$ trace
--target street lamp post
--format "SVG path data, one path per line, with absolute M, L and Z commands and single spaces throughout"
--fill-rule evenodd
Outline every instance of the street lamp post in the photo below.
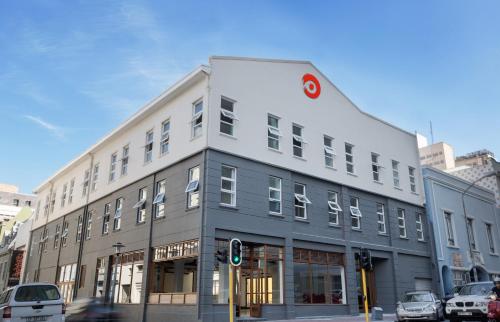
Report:
M 475 263 L 475 258 L 473 254 L 473 250 L 471 240 L 471 233 L 469 229 L 467 211 L 466 212 L 465 196 L 468 191 L 478 182 L 486 178 L 493 176 L 500 176 L 500 170 L 496 170 L 498 171 L 493 171 L 486 174 L 470 183 L 466 188 L 461 194 L 462 204 L 464 215 L 466 231 L 468 242 L 470 258 L 471 258 L 472 269 L 475 282 L 478 282 L 477 269 Z
M 112 280 L 111 301 L 111 306 L 114 306 L 115 292 L 117 275 L 118 261 L 121 251 L 122 248 L 126 246 L 121 243 L 122 242 L 118 242 L 112 246 L 115 252 L 114 269 L 114 271 Z

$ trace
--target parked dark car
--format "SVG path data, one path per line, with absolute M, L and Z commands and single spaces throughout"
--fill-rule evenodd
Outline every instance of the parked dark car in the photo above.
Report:
M 104 304 L 100 298 L 88 298 L 84 299 L 80 299 L 75 301 L 68 306 L 66 312 L 66 322 L 115 322 L 122 321 L 122 315 L 117 309 L 113 307 L 108 304 Z

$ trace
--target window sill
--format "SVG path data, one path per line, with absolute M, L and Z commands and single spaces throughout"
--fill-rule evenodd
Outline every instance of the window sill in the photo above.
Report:
M 162 215 L 164 216 L 154 217 L 153 220 L 154 221 L 162 220 L 166 218 L 166 215 Z
M 219 206 L 220 207 L 225 209 L 237 211 L 240 210 L 235 206 L 237 205 L 232 205 L 220 203 Z
M 378 235 L 381 236 L 385 237 L 389 237 L 390 236 L 386 233 L 384 233 L 378 232 Z
M 276 153 L 283 154 L 283 151 L 276 149 L 272 148 L 268 146 L 267 149 L 268 147 L 268 151 L 269 150 Z
M 350 176 L 357 177 L 358 177 L 358 175 L 354 173 L 348 172 L 346 170 L 346 174 Z
M 328 226 L 334 228 L 341 228 L 339 224 L 329 223 L 328 222 Z
M 408 239 L 410 238 L 406 237 L 399 236 L 399 239 L 404 240 L 410 240 Z
M 403 189 L 399 187 L 395 186 L 394 185 L 394 189 L 401 191 L 403 191 Z
M 236 139 L 238 138 L 233 135 L 228 134 L 221 132 L 219 132 L 219 135 L 225 137 L 235 140 L 238 140 Z
M 381 185 L 383 185 L 383 182 L 375 180 L 372 181 L 375 183 Z
M 325 165 L 325 168 L 330 169 L 328 170 L 338 171 L 337 168 L 333 167 L 334 166 L 329 166 Z
M 121 228 L 117 229 L 113 229 L 113 233 L 116 232 L 122 231 L 121 230 Z
M 198 205 L 196 206 L 188 207 L 187 206 L 185 210 L 186 212 L 189 211 L 195 210 L 201 207 Z
M 308 219 L 305 218 L 295 217 L 294 218 L 295 221 L 309 224 L 310 223 Z
M 490 251 L 490 254 L 489 252 L 490 256 L 500 257 L 500 254 L 498 253 L 491 253 Z
M 427 240 L 423 239 L 417 239 L 418 242 L 423 243 L 427 243 Z
M 448 248 L 457 249 L 457 250 L 461 248 L 460 247 L 451 245 L 448 244 L 447 246 Z
M 351 230 L 354 231 L 358 232 L 362 232 L 362 229 L 360 228 L 352 228 L 351 226 Z
M 144 225 L 146 222 L 147 221 L 143 221 L 139 222 L 136 222 L 136 226 Z
M 305 162 L 306 161 L 307 161 L 304 157 L 300 157 L 300 156 L 293 155 L 294 158 Z
M 267 213 L 271 216 L 272 216 L 280 218 L 284 218 L 284 215 L 280 213 L 271 212 Z

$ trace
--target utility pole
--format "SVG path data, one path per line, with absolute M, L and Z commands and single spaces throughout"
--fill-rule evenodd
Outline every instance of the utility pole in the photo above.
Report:
M 371 254 L 369 250 L 365 248 L 361 248 L 360 250 L 360 254 L 359 258 L 360 262 L 362 279 L 363 299 L 365 315 L 365 322 L 369 322 L 369 315 L 367 286 L 366 271 L 371 271 L 373 268 L 371 256 Z
M 240 266 L 242 261 L 242 244 L 240 240 L 236 238 L 231 238 L 229 245 L 229 257 L 230 261 L 229 278 L 229 321 L 234 322 L 234 271 L 235 267 Z

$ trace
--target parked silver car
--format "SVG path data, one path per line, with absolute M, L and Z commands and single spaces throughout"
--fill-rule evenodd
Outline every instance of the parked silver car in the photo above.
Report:
M 396 313 L 398 322 L 419 320 L 432 321 L 444 321 L 444 313 L 441 301 L 436 296 L 436 295 L 429 291 L 416 291 L 406 293 L 402 300 L 397 303 L 397 307 Z

